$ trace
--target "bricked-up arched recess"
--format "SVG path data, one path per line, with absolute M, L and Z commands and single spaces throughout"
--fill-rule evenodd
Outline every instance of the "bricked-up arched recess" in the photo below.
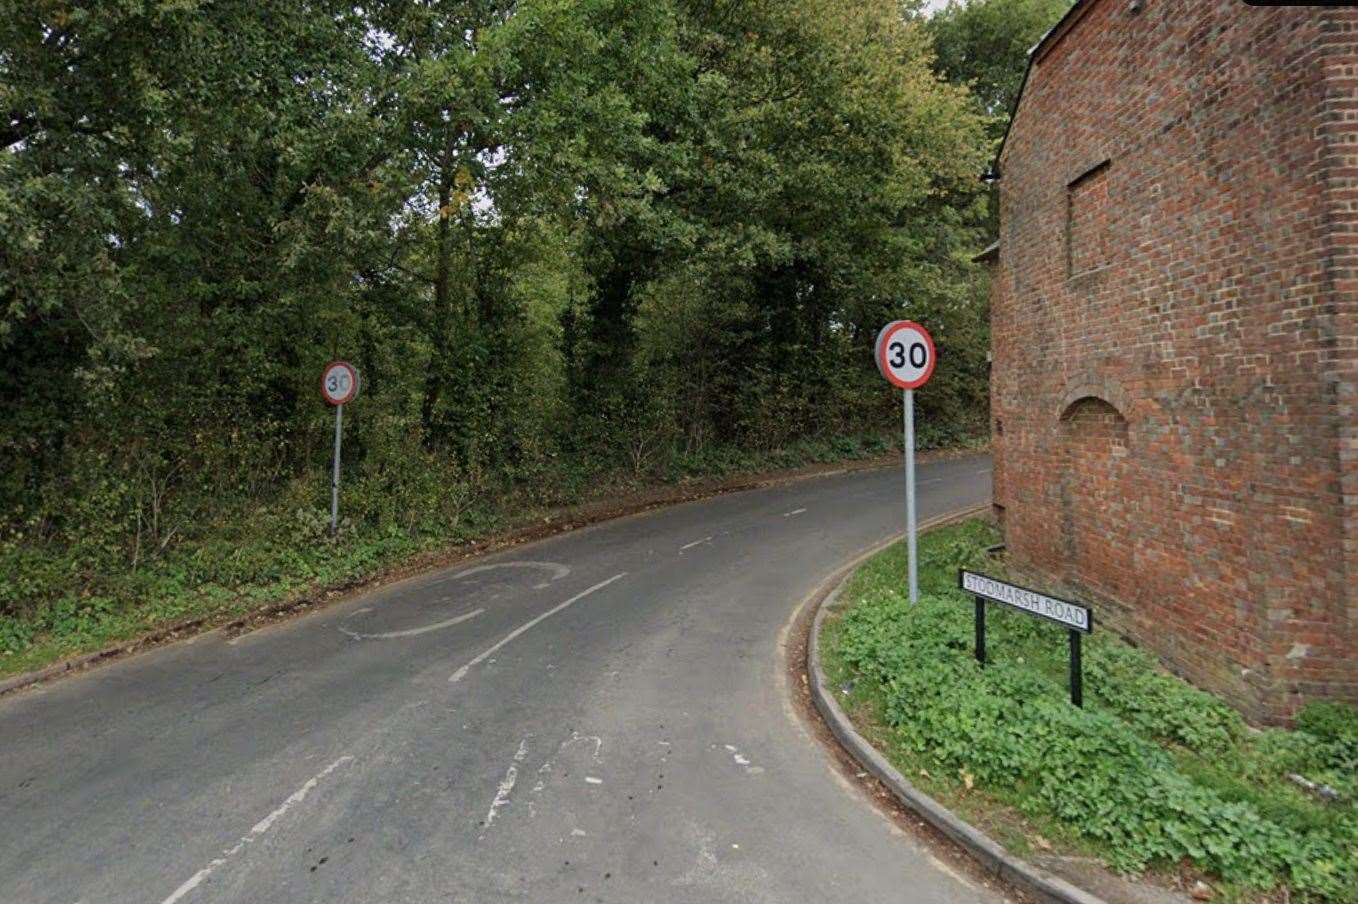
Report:
M 1133 577 L 1132 567 L 1134 551 L 1127 542 L 1130 488 L 1128 480 L 1129 422 L 1113 403 L 1099 396 L 1081 395 L 1069 403 L 1061 413 L 1058 430 L 1063 468 L 1059 488 L 1062 518 L 1061 539 L 1068 578 L 1074 583 L 1109 595 L 1118 595 Z

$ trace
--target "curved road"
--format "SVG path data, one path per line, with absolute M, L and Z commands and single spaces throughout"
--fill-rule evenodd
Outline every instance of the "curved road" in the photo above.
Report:
M 891 470 L 812 479 L 615 521 L 407 581 L 235 641 L 212 635 L 152 652 L 0 701 L 0 899 L 8 904 L 259 902 L 974 902 L 993 898 L 941 864 L 838 781 L 828 759 L 790 710 L 778 640 L 797 603 L 852 555 L 898 531 L 904 516 L 900 472 Z M 919 470 L 921 519 L 981 503 L 991 491 L 986 458 L 928 464 Z

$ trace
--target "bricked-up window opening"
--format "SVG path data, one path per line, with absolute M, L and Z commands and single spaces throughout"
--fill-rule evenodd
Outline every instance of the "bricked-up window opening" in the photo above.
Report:
M 1105 161 L 1082 175 L 1067 187 L 1067 276 L 1074 277 L 1107 266 L 1110 261 L 1110 244 L 1108 231 L 1109 207 L 1107 175 L 1110 163 Z
M 1115 596 L 1128 589 L 1135 578 L 1132 566 L 1133 535 L 1130 517 L 1135 501 L 1128 481 L 1129 423 L 1114 406 L 1102 398 L 1087 395 L 1071 404 L 1061 417 L 1062 471 L 1059 487 L 1062 519 L 1061 530 L 1062 551 L 1071 579 L 1085 587 Z

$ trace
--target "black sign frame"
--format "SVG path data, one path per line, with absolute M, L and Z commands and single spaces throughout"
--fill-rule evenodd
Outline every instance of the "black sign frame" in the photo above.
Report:
M 1094 612 L 1092 608 L 1079 603 L 1009 582 L 978 571 L 967 569 L 959 569 L 958 580 L 958 587 L 970 595 L 979 595 L 965 586 L 965 575 L 970 574 L 974 576 L 1042 597 L 1085 612 L 1087 628 L 1077 628 L 1066 622 L 1040 612 L 1036 612 L 1013 604 L 1005 600 L 982 594 L 988 601 L 1001 604 L 1013 610 L 1057 624 L 1064 628 L 1088 634 L 1093 633 L 1094 623 Z
M 1082 636 L 1094 632 L 1094 610 L 1090 607 L 1005 581 L 980 572 L 959 568 L 958 577 L 958 587 L 973 597 L 975 606 L 975 657 L 983 669 L 987 663 L 986 638 L 986 602 L 998 603 L 1013 611 L 1041 619 L 1060 626 L 1069 633 L 1069 685 L 1071 704 L 1077 707 L 1083 707 L 1082 648 Z M 1085 614 L 1086 628 L 1077 627 L 1044 613 L 1017 606 L 1005 600 L 977 592 L 966 587 L 965 579 L 968 574 L 1082 610 Z

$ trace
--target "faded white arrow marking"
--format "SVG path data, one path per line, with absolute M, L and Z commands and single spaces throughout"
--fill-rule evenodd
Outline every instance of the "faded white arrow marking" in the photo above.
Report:
M 493 570 L 506 568 L 529 569 L 535 569 L 550 572 L 552 581 L 558 581 L 568 576 L 572 570 L 569 566 L 552 562 L 524 561 L 511 561 L 499 563 L 487 564 L 474 567 L 433 583 L 440 584 L 463 580 L 478 574 Z
M 471 612 L 443 621 L 423 627 L 401 631 L 371 634 L 355 632 L 341 627 L 339 630 L 346 635 L 356 640 L 377 639 L 383 640 L 413 637 L 454 626 L 476 617 L 484 613 L 485 609 L 478 609 Z

